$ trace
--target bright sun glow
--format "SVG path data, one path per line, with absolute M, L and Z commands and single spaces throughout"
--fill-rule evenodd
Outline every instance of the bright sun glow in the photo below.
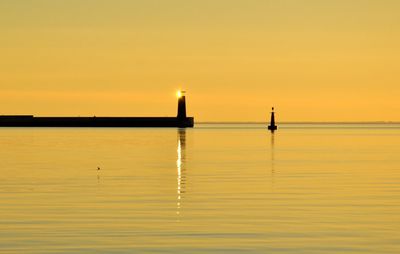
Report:
M 185 92 L 185 91 L 178 90 L 176 94 L 177 97 L 180 98 L 183 96 L 184 96 Z

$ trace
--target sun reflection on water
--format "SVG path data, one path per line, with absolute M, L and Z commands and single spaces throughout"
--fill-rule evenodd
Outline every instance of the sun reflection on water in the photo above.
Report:
M 185 150 L 186 130 L 184 129 L 178 129 L 178 140 L 177 155 L 177 159 L 176 163 L 177 167 L 177 212 L 176 210 L 177 215 L 180 215 L 181 206 L 181 202 L 182 196 L 184 192 L 183 189 L 185 182 L 183 174 L 185 169 L 184 167 L 185 157 Z

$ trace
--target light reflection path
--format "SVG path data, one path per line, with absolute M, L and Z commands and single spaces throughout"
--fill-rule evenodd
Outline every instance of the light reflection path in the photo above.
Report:
M 275 147 L 275 136 L 274 132 L 271 132 L 271 148 L 270 146 L 271 152 L 271 160 L 270 158 L 271 164 L 271 177 L 272 187 L 272 191 L 274 191 L 275 183 L 275 151 L 274 153 Z
M 176 210 L 177 215 L 180 215 L 181 206 L 181 202 L 182 196 L 184 192 L 185 178 L 184 174 L 186 169 L 185 168 L 185 157 L 186 129 L 182 128 L 178 128 L 178 137 L 177 158 L 177 162 L 176 160 L 177 168 L 177 212 Z

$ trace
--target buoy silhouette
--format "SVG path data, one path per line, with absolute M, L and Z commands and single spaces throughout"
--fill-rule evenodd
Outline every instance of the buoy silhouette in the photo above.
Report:
M 271 117 L 270 124 L 268 127 L 268 131 L 269 129 L 271 132 L 275 132 L 273 131 L 277 130 L 277 126 L 275 124 L 274 108 L 275 107 L 272 107 Z

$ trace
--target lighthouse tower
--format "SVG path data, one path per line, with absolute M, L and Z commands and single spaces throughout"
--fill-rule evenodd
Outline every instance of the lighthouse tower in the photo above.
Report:
M 269 129 L 271 132 L 275 132 L 273 131 L 277 130 L 277 126 L 275 124 L 274 108 L 275 107 L 272 107 L 271 117 L 270 124 L 268 127 L 268 131 Z
M 187 118 L 186 112 L 186 108 L 185 91 L 179 91 L 177 92 L 178 102 L 178 107 L 177 116 L 178 120 L 183 120 Z

